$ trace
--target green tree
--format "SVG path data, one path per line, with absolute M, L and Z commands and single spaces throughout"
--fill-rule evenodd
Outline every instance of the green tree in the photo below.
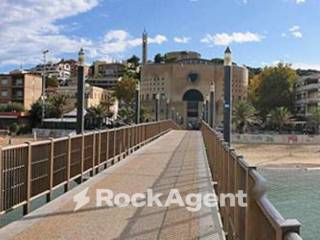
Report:
M 281 133 L 281 130 L 282 132 L 284 126 L 290 122 L 291 115 L 289 110 L 287 108 L 283 107 L 278 107 L 276 108 L 270 112 L 271 122 L 274 127 Z
M 59 82 L 57 78 L 58 77 L 48 77 L 46 80 L 46 87 L 58 88 L 57 87 L 59 86 Z
M 127 62 L 130 63 L 136 67 L 138 67 L 140 64 L 140 58 L 135 55 L 134 54 L 131 58 L 127 59 Z
M 133 120 L 132 114 L 135 96 L 135 92 L 136 86 L 138 80 L 127 74 L 125 74 L 121 80 L 117 82 L 116 86 L 114 87 L 114 91 L 113 96 L 117 99 L 118 99 L 120 106 L 124 109 L 119 109 L 124 111 L 119 111 L 119 115 L 123 117 L 128 119 L 129 121 Z
M 318 108 L 314 110 L 311 114 L 311 115 L 308 119 L 308 125 L 314 129 L 315 130 L 315 134 L 320 134 L 320 107 L 318 107 Z
M 23 112 L 25 111 L 24 107 L 21 103 L 13 102 L 12 103 L 2 104 L 0 104 L 0 112 Z
M 249 91 L 249 98 L 257 109 L 262 115 L 265 120 L 266 115 L 272 110 L 278 107 L 284 107 L 288 109 L 293 110 L 294 104 L 294 85 L 298 77 L 295 71 L 287 64 L 280 63 L 274 67 L 268 67 L 264 68 L 262 72 L 254 77 L 250 82 Z
M 39 100 L 37 101 L 31 105 L 31 108 L 29 112 L 30 116 L 29 115 L 30 126 L 33 128 L 39 126 L 41 124 L 42 112 L 42 100 Z M 50 107 L 49 107 L 48 103 L 45 103 L 45 109 L 48 110 L 52 108 Z
M 116 100 L 114 96 L 115 95 L 108 94 L 107 99 L 101 102 L 101 104 L 106 110 L 106 116 L 110 118 L 111 116 L 112 118 L 113 112 L 111 110 L 111 108 L 114 104 Z
M 233 122 L 235 123 L 237 132 L 242 133 L 244 133 L 248 125 L 258 123 L 257 112 L 255 108 L 249 103 L 245 101 L 239 101 L 234 105 L 233 114 Z
M 65 105 L 66 105 L 68 97 L 64 95 L 55 95 L 48 98 L 48 100 L 49 104 L 51 108 L 51 113 L 52 117 L 60 118 L 62 117 L 64 112 L 63 110 Z
M 155 63 L 161 63 L 165 60 L 164 56 L 163 56 L 159 53 L 155 55 L 154 60 Z

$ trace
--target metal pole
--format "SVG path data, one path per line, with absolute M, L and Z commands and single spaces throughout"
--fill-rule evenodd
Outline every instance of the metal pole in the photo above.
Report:
M 231 52 L 229 48 L 230 47 L 228 47 L 225 52 L 225 63 L 224 70 L 225 74 L 224 79 L 224 139 L 230 146 L 231 142 L 231 133 L 232 105 L 232 63 Z
M 41 118 L 41 124 L 42 126 L 45 118 L 45 92 L 46 78 L 45 74 L 46 62 L 46 55 L 49 51 L 50 50 L 46 50 L 44 51 L 43 52 L 43 61 L 42 78 L 42 94 L 41 98 L 42 106 L 41 111 L 42 109 Z
M 169 107 L 170 101 L 168 98 L 166 101 L 166 118 L 168 121 L 169 117 Z
M 84 65 L 83 67 L 84 59 L 84 52 L 82 48 L 79 53 L 79 57 L 78 76 L 78 81 L 77 86 L 78 90 L 77 97 L 77 134 L 82 134 L 84 131 L 84 107 L 85 95 L 85 91 L 84 86 L 85 88 L 84 69 Z
M 173 122 L 175 118 L 175 114 L 174 111 L 175 113 L 175 109 L 173 106 L 171 109 L 171 120 L 173 120 Z
M 212 83 L 210 87 L 210 117 L 209 124 L 211 128 L 213 128 L 215 123 L 215 99 L 214 92 L 215 94 L 214 84 Z
M 206 99 L 205 104 L 205 122 L 208 123 L 209 123 L 209 106 L 208 99 Z
M 135 99 L 136 97 L 135 102 L 136 100 L 135 116 L 135 123 L 138 124 L 140 123 L 140 83 L 138 82 L 136 86 L 136 94 Z
M 155 109 L 156 121 L 159 121 L 159 116 L 160 118 L 159 114 L 160 106 L 159 107 L 160 103 L 159 105 L 160 101 L 160 97 L 159 94 L 156 94 L 155 100 L 157 101 L 155 101 L 156 107 Z

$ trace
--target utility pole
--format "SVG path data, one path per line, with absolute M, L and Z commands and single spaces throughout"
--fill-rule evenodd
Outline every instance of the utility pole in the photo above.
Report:
M 45 117 L 45 98 L 46 92 L 45 94 L 46 84 L 46 55 L 49 51 L 50 50 L 45 50 L 41 53 L 43 53 L 43 60 L 42 77 L 42 94 L 41 98 L 42 106 L 41 111 L 42 109 L 41 116 L 41 125 L 43 125 Z
M 224 74 L 225 72 L 224 81 L 224 130 L 223 128 L 224 139 L 230 146 L 231 144 L 231 129 L 232 109 L 232 55 L 231 51 L 229 47 L 225 50 L 224 65 Z

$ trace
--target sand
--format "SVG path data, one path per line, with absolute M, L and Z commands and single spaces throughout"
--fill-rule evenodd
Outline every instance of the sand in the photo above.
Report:
M 259 167 L 285 167 L 308 168 L 320 168 L 320 145 L 281 145 L 259 144 L 237 144 L 234 146 L 238 154 L 243 155 L 248 162 Z

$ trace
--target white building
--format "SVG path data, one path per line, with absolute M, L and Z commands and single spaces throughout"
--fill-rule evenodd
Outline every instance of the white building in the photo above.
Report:
M 302 77 L 297 81 L 295 92 L 296 90 L 295 99 L 295 106 L 297 114 L 301 116 L 310 116 L 319 106 L 320 108 L 320 74 L 318 73 L 319 74 L 314 74 L 307 76 Z

